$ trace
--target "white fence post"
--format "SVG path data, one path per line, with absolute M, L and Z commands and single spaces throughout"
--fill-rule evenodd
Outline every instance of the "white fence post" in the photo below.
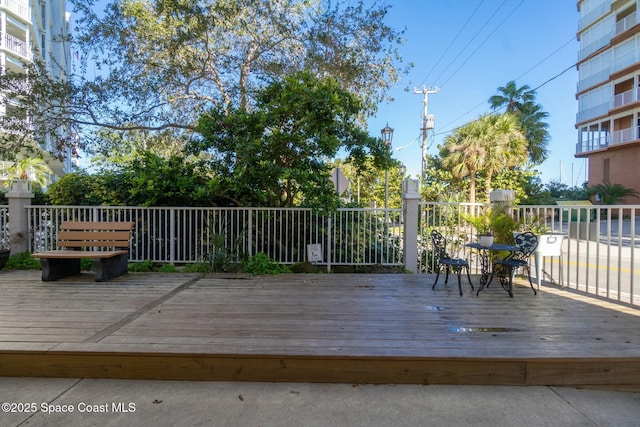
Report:
M 5 194 L 8 201 L 9 209 L 9 239 L 11 251 L 15 254 L 25 252 L 29 250 L 28 239 L 29 230 L 28 217 L 26 206 L 30 205 L 34 195 L 31 191 L 31 183 L 26 180 L 16 180 L 11 185 L 10 191 Z
M 169 219 L 169 236 L 167 240 L 169 245 L 169 261 L 171 264 L 175 264 L 176 254 L 177 235 L 176 234 L 175 221 L 176 211 L 174 208 L 170 208 L 169 211 L 170 218 Z
M 332 226 L 332 215 L 327 216 L 327 238 L 326 245 L 327 267 L 327 272 L 331 273 L 331 267 L 332 255 L 331 246 L 332 238 L 331 240 Z
M 420 198 L 419 187 L 419 180 L 407 179 L 403 181 L 403 192 L 402 196 L 403 202 L 404 226 L 403 252 L 404 254 L 404 265 L 405 269 L 414 273 L 418 272 L 418 232 L 419 202 Z

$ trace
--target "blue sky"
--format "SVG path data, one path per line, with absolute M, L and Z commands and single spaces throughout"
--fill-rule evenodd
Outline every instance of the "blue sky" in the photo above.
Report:
M 575 94 L 578 73 L 575 66 L 579 45 L 576 36 L 579 16 L 575 0 L 387 0 L 392 6 L 386 22 L 396 29 L 405 28 L 405 43 L 400 49 L 404 60 L 415 64 L 410 72 L 391 90 L 392 102 L 380 105 L 377 115 L 368 121 L 369 133 L 376 136 L 387 123 L 395 130 L 393 138 L 394 157 L 404 163 L 411 176 L 420 174 L 422 95 L 413 94 L 414 87 L 440 87 L 439 93 L 429 96 L 429 114 L 435 114 L 435 126 L 428 150 L 429 155 L 437 155 L 437 147 L 452 130 L 490 111 L 488 99 L 510 80 L 515 80 L 518 87 L 526 85 L 536 89 L 536 100 L 549 115 L 547 120 L 551 137 L 549 159 L 538 168 L 543 182 L 558 181 L 571 185 L 580 185 L 585 179 L 586 160 L 574 158 L 577 133 L 574 125 L 577 109 Z

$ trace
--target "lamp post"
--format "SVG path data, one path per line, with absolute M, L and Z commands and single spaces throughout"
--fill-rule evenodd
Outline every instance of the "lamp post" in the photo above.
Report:
M 387 125 L 381 130 L 381 134 L 383 142 L 390 148 L 391 147 L 394 129 L 389 127 L 388 122 Z M 385 210 L 385 224 L 389 225 L 388 224 L 388 213 L 389 183 L 388 185 L 389 179 L 389 172 L 387 167 L 385 174 L 385 202 L 384 206 Z

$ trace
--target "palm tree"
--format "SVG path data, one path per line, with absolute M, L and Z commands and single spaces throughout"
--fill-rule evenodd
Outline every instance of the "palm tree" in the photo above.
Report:
M 535 91 L 531 90 L 528 85 L 524 85 L 518 88 L 514 81 L 510 81 L 504 86 L 498 88 L 498 94 L 490 97 L 489 102 L 492 109 L 496 110 L 500 108 L 506 107 L 506 112 L 512 113 L 517 116 L 528 143 L 529 158 L 533 164 L 541 164 L 548 156 L 548 151 L 547 147 L 550 139 L 550 135 L 548 131 L 548 125 L 544 120 L 548 117 L 548 113 L 542 111 L 542 105 L 535 103 Z
M 601 203 L 604 205 L 614 205 L 628 197 L 640 197 L 640 194 L 634 189 L 625 187 L 620 184 L 613 184 L 608 182 L 590 186 L 587 190 L 589 195 L 601 194 Z
M 497 88 L 500 94 L 492 96 L 489 100 L 492 109 L 496 110 L 502 107 L 506 106 L 506 112 L 513 113 L 515 114 L 522 110 L 525 104 L 534 102 L 535 98 L 535 92 L 531 91 L 529 85 L 524 85 L 519 88 L 517 88 L 514 81 L 509 81 L 505 86 Z
M 526 141 L 517 119 L 513 114 L 507 113 L 501 115 L 492 114 L 484 116 L 457 129 L 445 139 L 445 143 L 441 150 L 442 163 L 446 167 L 451 168 L 451 172 L 459 179 L 469 177 L 470 195 L 469 200 L 474 203 L 476 199 L 476 180 L 479 173 L 483 173 L 486 178 L 486 194 L 488 199 L 492 178 L 499 171 L 505 168 L 512 168 L 522 164 L 527 160 Z
M 47 163 L 42 158 L 36 157 L 31 157 L 18 160 L 3 169 L 4 174 L 9 182 L 19 179 L 26 180 L 30 180 L 34 183 L 44 188 L 50 180 L 50 176 L 53 172 Z

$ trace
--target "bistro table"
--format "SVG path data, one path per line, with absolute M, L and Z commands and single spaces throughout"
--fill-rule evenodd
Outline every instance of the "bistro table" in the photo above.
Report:
M 518 246 L 494 243 L 490 246 L 484 246 L 477 243 L 468 243 L 466 246 L 477 250 L 480 258 L 481 270 L 480 285 L 476 295 L 479 295 L 480 291 L 482 290 L 490 284 L 493 278 L 494 272 L 490 254 L 492 252 L 506 251 L 510 253 L 506 258 L 513 256 L 514 253 L 519 250 Z M 513 297 L 512 290 L 510 284 L 509 278 L 501 278 L 500 282 L 502 287 L 507 291 L 510 297 Z

